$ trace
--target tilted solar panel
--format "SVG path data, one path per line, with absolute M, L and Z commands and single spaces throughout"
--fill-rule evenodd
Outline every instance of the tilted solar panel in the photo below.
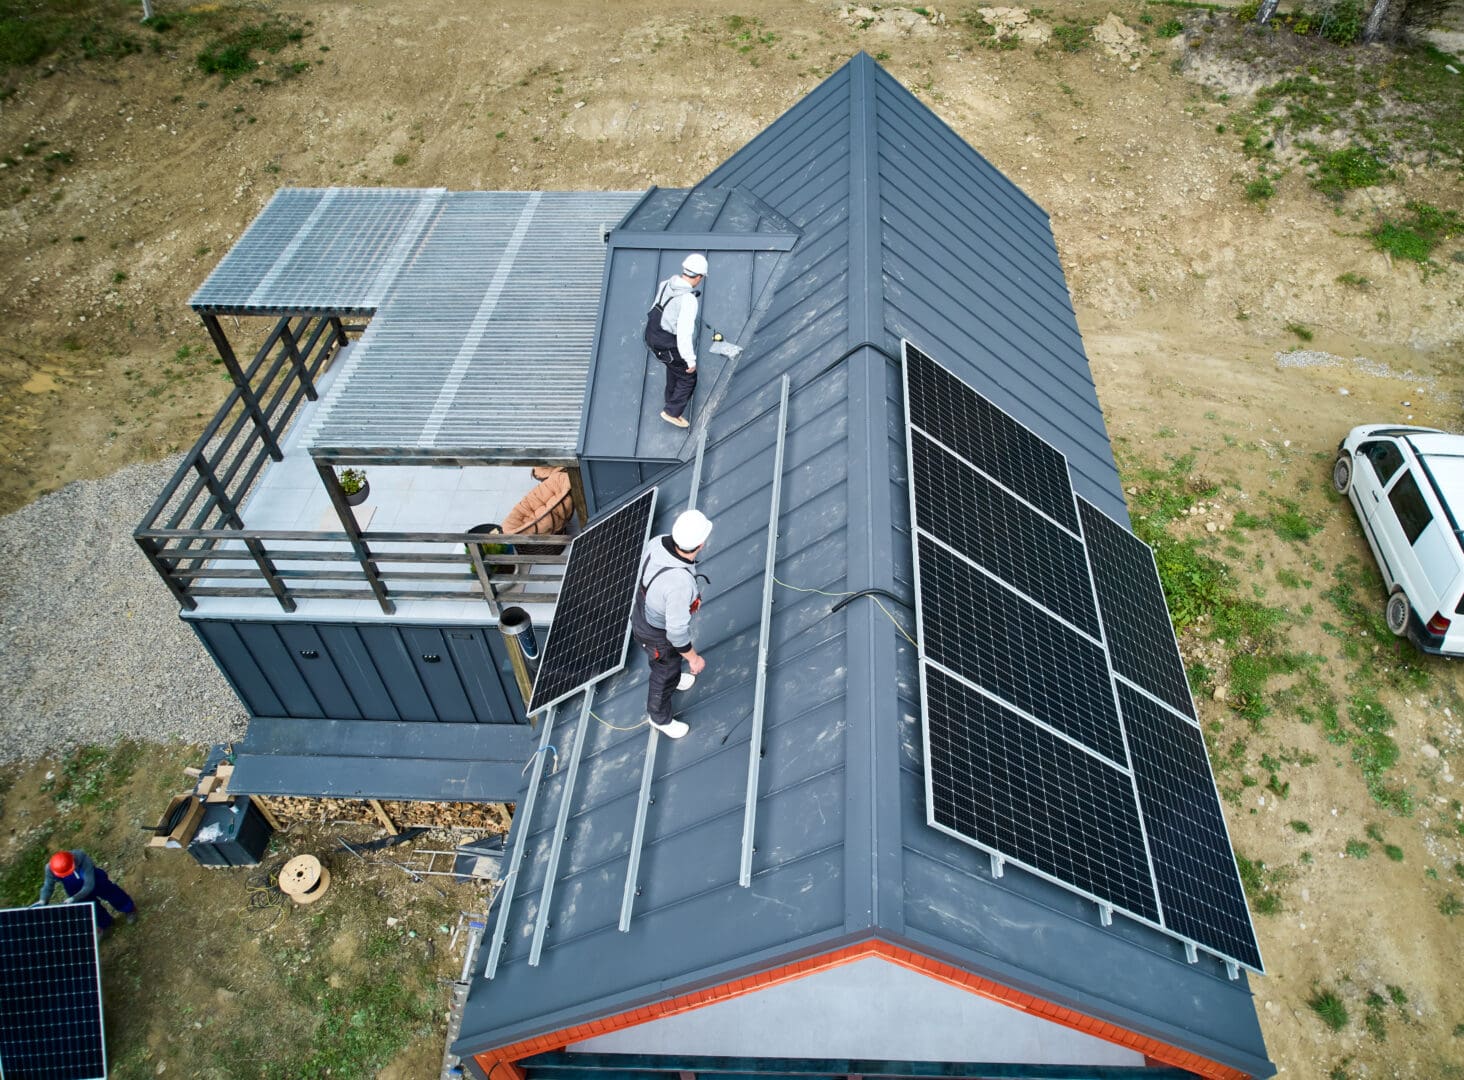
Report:
M 1124 767 L 1126 759 L 1103 647 L 1075 632 L 922 534 L 918 546 L 925 655 L 1008 703 Z
M 1084 535 L 1090 556 L 1105 635 L 1115 671 L 1193 719 L 1194 708 L 1152 552 L 1147 545 L 1084 499 L 1078 500 Z
M 94 905 L 89 903 L 0 910 L 0 1075 L 7 1080 L 96 1080 L 107 1075 Z
M 1095 898 L 1151 920 L 1158 914 L 1130 776 L 961 683 L 933 665 L 925 668 L 933 823 Z
M 1119 695 L 1166 928 L 1259 971 L 1261 959 L 1243 890 L 1238 874 L 1201 732 L 1194 723 L 1119 681 Z
M 1064 455 L 916 348 L 906 343 L 907 411 L 910 423 L 1074 533 L 1079 529 Z
M 528 710 L 532 715 L 564 699 L 623 666 L 628 646 L 636 574 L 651 525 L 656 496 L 654 487 L 585 529 L 572 543 L 558 601 L 542 654 Z
M 1095 639 L 1100 633 L 1082 539 L 1058 526 L 917 432 L 912 432 L 911 484 L 921 509 L 922 523 L 954 549 L 1028 597 Z

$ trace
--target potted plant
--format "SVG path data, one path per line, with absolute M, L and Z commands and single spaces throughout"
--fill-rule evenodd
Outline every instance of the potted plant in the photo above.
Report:
M 512 555 L 516 553 L 513 544 L 489 541 L 477 543 L 479 553 L 489 574 L 496 576 L 503 576 L 515 574 L 517 564 L 507 563 L 496 564 L 491 562 L 493 555 Z M 501 526 L 497 523 L 487 523 L 474 526 L 467 531 L 472 534 L 501 534 Z M 471 565 L 471 551 L 469 551 L 469 560 Z
M 369 496 L 369 483 L 364 470 L 352 468 L 347 468 L 339 472 L 338 477 L 341 489 L 346 498 L 347 504 L 352 506 L 361 505 Z

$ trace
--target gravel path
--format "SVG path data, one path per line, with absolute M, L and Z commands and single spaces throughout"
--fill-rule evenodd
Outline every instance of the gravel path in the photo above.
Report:
M 110 744 L 124 738 L 154 741 L 214 742 L 241 736 L 246 718 L 242 706 L 191 630 L 179 620 L 177 605 L 130 535 L 179 462 L 172 460 L 131 466 L 101 480 L 76 482 L 0 519 L 0 763 L 36 757 L 84 743 Z

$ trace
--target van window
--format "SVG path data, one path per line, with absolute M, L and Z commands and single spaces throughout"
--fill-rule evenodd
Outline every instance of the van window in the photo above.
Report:
M 1410 544 L 1415 543 L 1432 519 L 1432 515 L 1412 473 L 1406 471 L 1394 486 L 1389 493 L 1389 499 Z
M 1403 456 L 1397 444 L 1390 441 L 1373 441 L 1361 444 L 1359 450 L 1371 463 L 1381 483 L 1385 486 L 1403 463 Z

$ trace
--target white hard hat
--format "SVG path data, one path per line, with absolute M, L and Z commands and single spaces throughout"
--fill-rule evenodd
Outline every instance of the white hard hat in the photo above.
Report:
M 699 253 L 691 253 L 683 260 L 682 271 L 689 276 L 703 276 L 707 273 L 708 265 L 706 257 Z
M 712 522 L 700 510 L 687 510 L 678 516 L 673 525 L 672 534 L 673 543 L 680 549 L 689 552 L 701 547 L 707 540 L 713 528 Z

